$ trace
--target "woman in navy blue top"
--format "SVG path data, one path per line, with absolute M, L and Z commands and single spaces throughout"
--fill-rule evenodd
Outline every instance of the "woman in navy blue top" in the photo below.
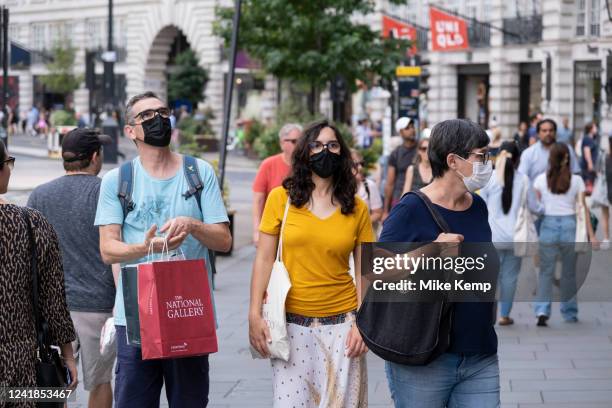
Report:
M 405 195 L 385 221 L 380 242 L 422 242 L 491 243 L 491 234 L 486 203 L 474 192 L 486 185 L 492 173 L 492 168 L 487 149 L 489 138 L 480 126 L 468 120 L 456 119 L 442 122 L 434 127 L 431 133 L 428 154 L 432 169 L 433 182 L 421 190 L 431 201 L 449 226 L 452 233 L 441 233 L 424 203 L 414 194 Z M 495 305 L 491 302 L 468 303 L 459 302 L 454 304 L 450 346 L 448 351 L 426 366 L 410 366 L 386 362 L 386 372 L 392 396 L 396 407 L 424 408 L 463 407 L 498 407 L 500 403 L 499 369 L 497 355 L 497 337 L 493 326 L 495 321 Z

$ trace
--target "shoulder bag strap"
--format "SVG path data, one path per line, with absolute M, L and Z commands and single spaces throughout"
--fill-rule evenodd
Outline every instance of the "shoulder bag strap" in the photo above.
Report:
M 432 217 L 442 232 L 447 233 L 451 233 L 450 229 L 447 223 L 434 206 L 430 199 L 423 193 L 419 190 L 407 193 L 408 194 L 414 194 L 421 199 L 429 211 Z
M 119 173 L 118 193 L 118 197 L 122 207 L 123 213 L 123 217 L 124 221 L 130 211 L 134 210 L 134 204 L 132 200 L 133 182 L 133 178 L 134 168 L 133 159 L 128 162 L 124 163 L 120 166 Z
M 43 351 L 46 340 L 45 326 L 42 321 L 40 314 L 38 303 L 38 273 L 37 250 L 36 244 L 31 226 L 31 221 L 27 209 L 21 207 L 21 211 L 26 223 L 28 239 L 30 244 L 30 265 L 32 285 L 32 300 L 35 324 L 37 345 L 39 353 Z
M 283 234 L 290 204 L 290 197 L 288 196 L 287 198 L 287 202 L 285 208 L 279 236 L 279 240 L 278 244 L 276 261 L 278 261 L 282 262 L 282 248 Z
M 189 189 L 183 195 L 186 200 L 190 198 L 191 196 L 195 196 L 200 212 L 202 211 L 201 201 L 201 197 L 203 189 L 203 185 L 197 164 L 196 158 L 186 155 L 183 157 L 184 173 L 188 183 Z

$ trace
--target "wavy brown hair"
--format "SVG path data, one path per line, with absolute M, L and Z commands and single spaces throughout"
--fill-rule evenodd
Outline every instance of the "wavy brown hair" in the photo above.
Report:
M 283 187 L 287 190 L 292 203 L 296 207 L 301 208 L 309 202 L 315 185 L 312 179 L 312 171 L 309 164 L 310 160 L 310 151 L 309 144 L 317 139 L 323 128 L 330 128 L 334 133 L 337 140 L 341 147 L 340 153 L 341 163 L 336 173 L 332 175 L 332 202 L 340 204 L 342 214 L 349 214 L 353 212 L 355 205 L 355 195 L 357 191 L 357 186 L 355 178 L 352 172 L 353 164 L 350 150 L 337 128 L 330 122 L 326 120 L 320 120 L 309 125 L 298 140 L 292 158 L 292 166 L 290 175 L 283 182 Z
M 547 183 L 550 190 L 553 194 L 564 194 L 570 189 L 572 175 L 570 168 L 570 153 L 569 149 L 565 143 L 554 143 L 551 147 L 549 159 L 549 167 L 547 171 Z

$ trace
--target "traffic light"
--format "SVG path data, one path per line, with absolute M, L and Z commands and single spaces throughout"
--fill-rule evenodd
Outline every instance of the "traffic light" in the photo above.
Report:
M 421 73 L 420 78 L 420 85 L 419 89 L 421 94 L 426 94 L 429 90 L 430 88 L 428 84 L 428 79 L 430 75 L 430 73 L 427 67 L 429 64 L 430 66 L 430 60 L 426 58 L 420 58 Z

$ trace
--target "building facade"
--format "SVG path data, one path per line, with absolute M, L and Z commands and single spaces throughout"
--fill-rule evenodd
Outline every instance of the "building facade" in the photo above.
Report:
M 587 122 L 596 120 L 606 133 L 612 131 L 612 93 L 609 102 L 606 96 L 606 84 L 611 83 L 608 89 L 612 92 L 612 49 L 612 25 L 605 0 L 450 0 L 443 2 L 429 2 L 425 0 L 409 0 L 407 6 L 394 6 L 383 0 L 378 2 L 380 13 L 389 13 L 425 27 L 429 27 L 429 4 L 441 6 L 467 20 L 470 48 L 462 51 L 442 52 L 421 51 L 431 62 L 429 67 L 428 122 L 432 124 L 451 117 L 466 117 L 490 126 L 493 120 L 501 128 L 505 137 L 511 137 L 520 120 L 527 120 L 530 115 L 539 112 L 558 121 L 567 116 L 574 132 L 580 133 Z M 427 41 L 431 50 L 431 34 Z
M 119 106 L 124 105 L 128 98 L 146 90 L 152 90 L 166 100 L 168 74 L 171 70 L 173 55 L 189 46 L 197 55 L 200 65 L 208 71 L 209 80 L 205 90 L 204 107 L 212 109 L 215 117 L 212 123 L 216 130 L 220 128 L 224 97 L 225 81 L 228 65 L 222 39 L 213 35 L 213 24 L 216 18 L 215 9 L 220 6 L 233 6 L 233 2 L 224 0 L 114 0 L 113 40 L 118 59 L 114 68 L 115 76 L 115 94 Z M 77 50 L 73 71 L 77 75 L 85 75 L 85 56 L 87 51 L 96 51 L 100 54 L 106 49 L 108 26 L 108 0 L 4 0 L 3 4 L 10 9 L 9 37 L 12 41 L 34 52 L 30 67 L 11 67 L 9 75 L 16 84 L 17 102 L 22 112 L 34 104 L 48 108 L 54 104 L 56 96 L 45 91 L 38 78 L 48 73 L 45 57 L 58 41 L 68 43 Z M 263 119 L 273 114 L 276 82 L 268 78 L 259 81 L 259 98 L 264 101 L 258 104 Z M 72 103 L 76 111 L 88 114 L 90 93 L 83 83 L 72 95 Z M 103 64 L 98 58 L 95 69 L 99 91 L 94 96 L 101 108 Z M 247 68 L 238 68 L 237 86 L 254 83 L 249 76 L 251 70 Z M 235 110 L 241 98 L 235 98 Z

